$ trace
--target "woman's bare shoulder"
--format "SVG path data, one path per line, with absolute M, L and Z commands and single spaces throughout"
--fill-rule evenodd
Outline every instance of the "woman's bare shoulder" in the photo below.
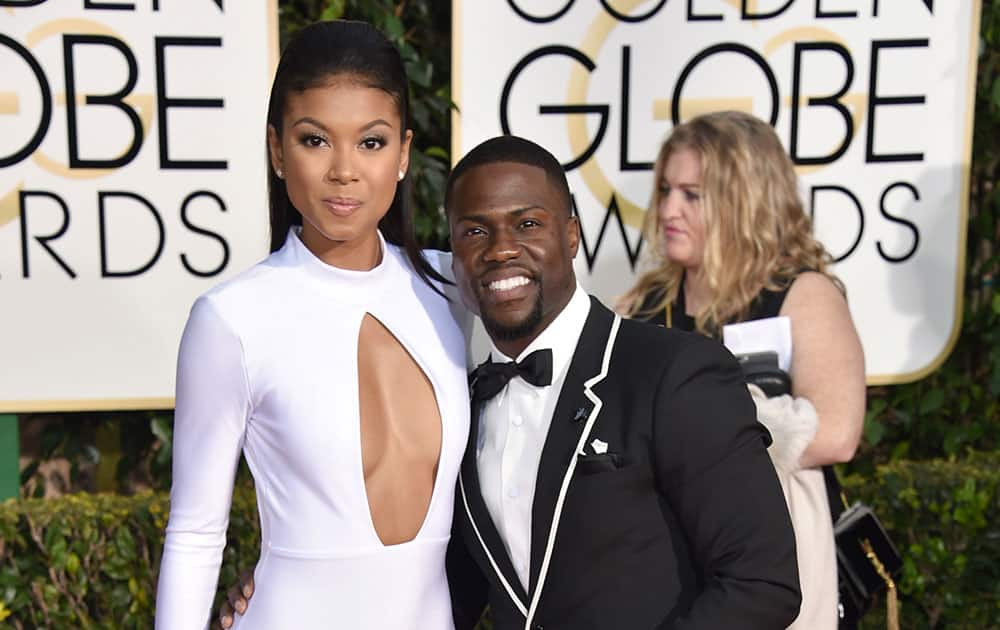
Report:
M 830 277 L 822 273 L 811 271 L 807 271 L 796 276 L 789 289 L 785 304 L 809 304 L 818 301 L 822 304 L 839 303 L 846 303 L 846 298 L 839 288 Z
M 850 314 L 845 296 L 831 278 L 819 272 L 805 272 L 798 275 L 792 283 L 782 306 L 780 314 L 791 317 L 793 321 L 802 320 L 824 321 L 833 318 L 837 319 L 850 318 Z

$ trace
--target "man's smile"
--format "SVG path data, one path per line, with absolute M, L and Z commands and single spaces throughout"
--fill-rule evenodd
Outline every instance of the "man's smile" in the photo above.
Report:
M 532 297 L 537 293 L 537 278 L 522 266 L 518 265 L 509 267 L 505 266 L 488 271 L 480 276 L 478 294 L 480 303 L 487 308 L 489 304 L 497 307 L 503 304 L 510 305 Z
M 531 280 L 525 276 L 520 275 L 515 277 L 495 280 L 489 283 L 487 286 L 492 292 L 508 292 L 519 287 L 527 285 L 531 283 Z

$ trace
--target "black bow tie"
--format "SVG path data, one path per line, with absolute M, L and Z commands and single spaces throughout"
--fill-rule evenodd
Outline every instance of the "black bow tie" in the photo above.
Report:
M 536 386 L 547 386 L 551 384 L 552 378 L 552 349 L 543 349 L 532 352 L 520 362 L 510 362 L 500 363 L 489 361 L 484 363 L 474 370 L 472 377 L 472 398 L 475 403 L 485 401 L 495 396 L 507 385 L 511 378 L 519 376 L 529 383 Z

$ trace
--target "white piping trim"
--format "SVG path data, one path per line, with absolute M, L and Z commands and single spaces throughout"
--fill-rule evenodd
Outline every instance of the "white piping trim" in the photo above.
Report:
M 463 476 L 460 471 L 459 478 L 459 485 L 462 496 L 464 508 L 478 540 L 501 583 L 522 615 L 527 616 L 526 608 L 514 591 L 498 566 L 488 547 L 485 543 L 473 517 L 470 510 L 464 486 L 464 481 Z
M 607 375 L 609 367 L 611 351 L 614 345 L 622 318 L 616 314 L 613 321 L 602 360 L 601 373 L 584 382 L 584 394 L 594 405 L 580 438 L 578 444 L 564 478 L 556 504 L 537 583 L 526 619 L 525 630 L 531 630 L 531 623 L 539 602 L 554 546 L 555 539 L 564 502 L 572 476 L 576 468 L 577 460 L 576 454 L 583 452 L 584 446 L 603 405 L 603 401 L 592 392 L 591 388 L 603 380 Z

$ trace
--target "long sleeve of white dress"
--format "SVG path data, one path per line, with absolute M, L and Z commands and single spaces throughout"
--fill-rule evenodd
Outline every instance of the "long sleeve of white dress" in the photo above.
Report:
M 173 483 L 171 491 L 171 507 L 159 577 L 156 625 L 157 630 L 187 630 L 206 627 L 210 619 L 212 602 L 224 549 L 235 474 L 250 407 L 249 389 L 240 341 L 215 310 L 208 297 L 195 302 L 181 341 L 178 361 L 173 456 Z

